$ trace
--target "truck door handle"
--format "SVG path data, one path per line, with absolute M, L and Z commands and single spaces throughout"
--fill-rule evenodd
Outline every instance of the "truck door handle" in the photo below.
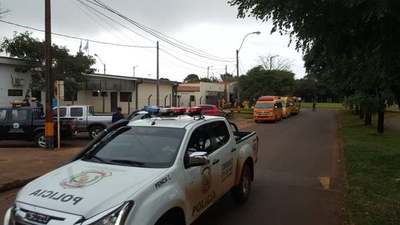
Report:
M 218 159 L 217 159 L 213 161 L 212 164 L 213 165 L 217 164 L 221 161 Z
M 238 149 L 234 148 L 232 148 L 231 152 L 233 153 L 234 152 Z

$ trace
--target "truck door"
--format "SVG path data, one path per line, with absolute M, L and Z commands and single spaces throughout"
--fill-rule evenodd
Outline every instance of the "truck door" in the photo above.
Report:
M 7 111 L 9 110 L 5 109 L 0 109 L 0 139 L 6 139 L 7 129 L 6 130 L 7 118 Z
M 11 139 L 25 139 L 31 137 L 32 127 L 32 116 L 27 109 L 11 109 L 11 114 L 8 118 L 7 122 L 6 123 L 7 136 Z
M 208 152 L 212 154 L 208 155 L 210 162 L 208 165 L 186 168 L 186 174 L 185 178 L 186 182 L 186 194 L 188 210 L 191 218 L 196 218 L 214 202 L 218 199 L 217 195 L 218 193 L 217 174 L 217 165 L 213 163 L 216 159 L 215 154 L 213 156 L 212 151 L 212 138 L 209 124 L 206 124 L 199 127 L 192 132 L 186 151 L 186 155 L 195 152 Z
M 87 127 L 87 117 L 85 113 L 84 112 L 84 108 L 82 107 L 70 107 L 70 117 L 77 120 L 76 125 L 76 126 L 79 131 L 85 131 Z
M 219 192 L 218 196 L 221 197 L 226 193 L 233 187 L 235 180 L 235 171 L 237 167 L 237 155 L 236 144 L 232 134 L 230 134 L 226 123 L 222 121 L 210 123 L 213 133 L 212 138 L 215 158 L 219 161 L 215 166 L 217 171 L 218 191 Z

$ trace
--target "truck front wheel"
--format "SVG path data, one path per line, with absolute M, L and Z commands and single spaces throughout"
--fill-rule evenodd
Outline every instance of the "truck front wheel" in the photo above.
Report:
M 239 184 L 233 188 L 232 193 L 234 198 L 236 202 L 241 203 L 245 203 L 248 199 L 251 191 L 252 179 L 252 169 L 248 162 L 246 163 L 243 168 Z
M 95 126 L 90 127 L 89 132 L 89 137 L 92 139 L 96 138 L 98 134 L 102 132 L 105 128 L 103 126 L 97 125 L 93 125 Z

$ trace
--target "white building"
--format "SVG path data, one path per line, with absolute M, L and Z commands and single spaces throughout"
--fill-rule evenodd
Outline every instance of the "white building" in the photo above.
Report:
M 140 109 L 148 105 L 157 105 L 156 92 L 156 80 L 152 79 L 111 75 L 97 74 L 86 74 L 86 82 L 82 84 L 81 90 L 76 93 L 64 93 L 64 99 L 61 104 L 66 105 L 72 105 L 76 104 L 83 105 L 93 105 L 96 112 L 110 112 L 115 111 L 117 107 L 121 107 L 124 113 L 128 113 L 135 110 Z M 165 107 L 175 105 L 176 87 L 177 89 L 178 82 L 161 79 L 159 89 L 159 105 Z
M 124 113 L 128 113 L 135 110 L 140 109 L 147 105 L 156 105 L 156 80 L 152 79 L 111 75 L 97 74 L 85 74 L 87 80 L 81 84 L 81 88 L 73 93 L 62 93 L 61 105 L 72 105 L 76 104 L 85 105 L 93 105 L 96 112 L 112 112 L 118 107 L 122 108 Z M 18 59 L 6 57 L 0 57 L 0 107 L 11 106 L 11 102 L 17 100 L 23 100 L 26 94 L 40 99 L 44 106 L 45 93 L 38 91 L 30 91 L 30 85 L 32 81 L 32 74 L 29 72 L 17 72 L 16 69 L 22 66 L 27 65 L 26 61 Z M 161 78 L 159 89 L 159 106 L 172 106 L 176 105 L 176 90 L 179 83 Z
M 206 104 L 218 105 L 221 100 L 227 96 L 227 101 L 230 101 L 230 84 L 219 83 L 201 82 L 196 83 L 189 83 L 179 84 L 177 91 L 177 105 L 184 107 L 188 107 L 197 105 Z
M 15 70 L 28 64 L 28 62 L 24 60 L 6 57 L 0 57 L 0 107 L 10 106 L 13 101 L 23 100 L 26 95 L 32 95 L 32 94 L 40 99 L 43 95 L 39 92 L 33 93 L 30 92 L 31 74 L 30 72 L 21 72 Z

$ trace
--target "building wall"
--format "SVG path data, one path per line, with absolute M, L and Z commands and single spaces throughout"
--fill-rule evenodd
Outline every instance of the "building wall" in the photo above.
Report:
M 15 72 L 15 66 L 10 65 L 0 64 L 0 106 L 3 107 L 10 106 L 10 102 L 12 101 L 19 100 L 23 100 L 26 94 L 30 94 L 29 90 L 29 86 L 31 82 L 31 76 L 29 72 L 25 73 L 17 72 Z M 8 93 L 9 89 L 22 90 L 22 96 L 9 96 Z M 16 86 L 12 83 L 14 78 L 20 79 L 24 79 L 22 80 L 23 85 L 21 86 Z
M 224 84 L 222 83 L 217 83 L 199 82 L 201 83 L 186 84 L 182 84 L 185 86 L 200 87 L 200 91 L 192 92 L 178 92 L 178 96 L 180 96 L 179 104 L 181 107 L 185 107 L 194 106 L 202 104 L 208 104 L 207 100 L 211 100 L 214 96 L 218 95 L 218 99 L 224 96 Z M 194 96 L 194 101 L 190 101 L 190 96 Z M 216 104 L 216 102 L 212 100 L 212 104 Z M 228 89 L 228 94 L 229 92 L 229 87 Z
M 152 95 L 150 99 L 150 105 L 156 105 L 156 84 L 154 83 L 143 83 L 138 85 L 138 108 L 142 110 L 143 107 L 148 105 L 148 98 L 151 94 Z M 170 106 L 172 99 L 173 89 L 173 85 L 169 84 L 162 84 L 161 82 L 160 87 L 160 106 L 164 106 L 165 102 L 164 101 L 166 96 L 166 106 Z

